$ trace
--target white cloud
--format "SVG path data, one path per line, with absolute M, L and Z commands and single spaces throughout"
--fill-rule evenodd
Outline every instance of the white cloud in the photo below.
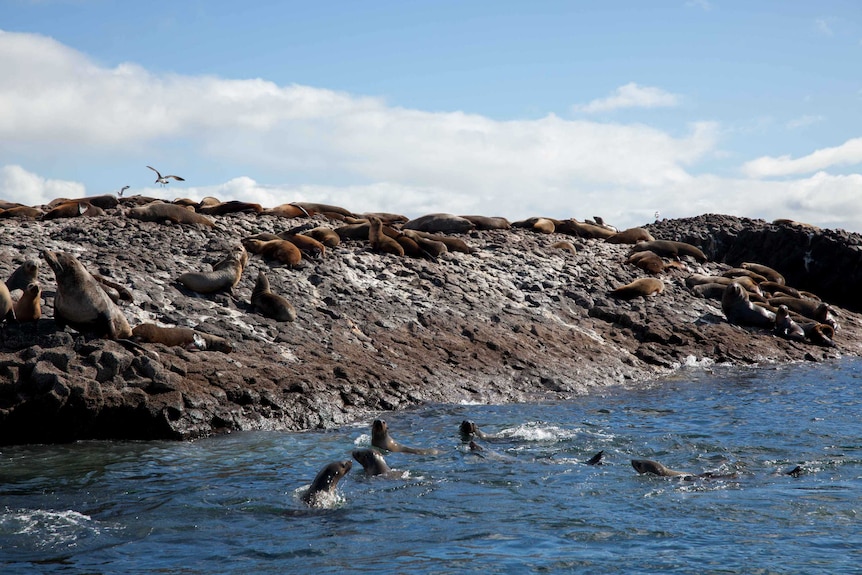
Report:
M 789 129 L 797 129 L 805 127 L 821 122 L 825 119 L 823 115 L 805 115 L 794 119 L 787 122 L 786 127 Z
M 743 165 L 743 172 L 750 177 L 760 177 L 783 176 L 809 173 L 825 169 L 834 166 L 844 166 L 862 163 L 862 138 L 853 138 L 838 146 L 817 150 L 810 154 L 793 160 L 790 156 L 771 157 L 766 156 L 750 161 Z
M 815 26 L 818 32 L 826 36 L 833 36 L 834 34 L 829 22 L 829 19 L 821 18 L 815 19 Z
M 677 105 L 679 100 L 678 96 L 656 87 L 644 86 L 632 82 L 618 88 L 610 95 L 604 98 L 596 99 L 584 105 L 573 107 L 577 111 L 588 113 L 605 112 L 625 108 L 641 108 L 672 107 Z
M 81 184 L 76 182 L 44 178 L 17 165 L 6 165 L 0 168 L 0 198 L 13 202 L 28 205 L 40 205 L 45 204 L 56 198 L 77 198 L 85 195 L 85 187 Z

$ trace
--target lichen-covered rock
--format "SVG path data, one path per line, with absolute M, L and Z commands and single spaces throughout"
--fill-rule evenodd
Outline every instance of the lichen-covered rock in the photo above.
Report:
M 229 340 L 233 353 L 128 341 L 111 341 L 57 328 L 53 321 L 54 279 L 46 268 L 38 272 L 43 291 L 43 319 L 31 324 L 6 323 L 0 329 L 0 443 L 53 442 L 90 438 L 187 439 L 236 430 L 263 429 L 294 430 L 342 425 L 377 412 L 406 408 L 424 402 L 510 402 L 569 396 L 612 384 L 630 384 L 665 375 L 682 365 L 714 362 L 757 363 L 824 359 L 862 352 L 860 315 L 860 235 L 713 215 L 647 225 L 654 238 L 688 242 L 704 250 L 710 261 L 702 264 L 688 258 L 661 273 L 665 291 L 652 297 L 624 301 L 609 297 L 610 290 L 647 274 L 626 261 L 632 246 L 519 228 L 473 231 L 457 235 L 474 253 L 444 252 L 435 259 L 401 257 L 373 252 L 367 241 L 348 240 L 292 268 L 252 256 L 239 283 L 231 292 L 197 296 L 176 283 L 183 272 L 211 267 L 244 237 L 308 226 L 338 227 L 322 216 L 285 219 L 245 212 L 213 217 L 214 228 L 132 220 L 109 208 L 106 216 L 38 222 L 3 221 L 4 244 L 0 251 L 0 280 L 44 249 L 73 253 L 89 270 L 131 290 L 133 301 L 119 303 L 131 327 L 145 323 L 185 327 Z M 841 326 L 832 349 L 773 336 L 770 330 L 733 326 L 725 320 L 719 301 L 700 298 L 684 284 L 689 274 L 716 275 L 745 261 L 761 263 L 778 269 L 794 287 L 814 292 L 838 308 Z M 296 307 L 296 321 L 284 324 L 252 312 L 250 298 L 259 270 L 265 271 L 272 288 Z M 551 247 L 563 238 L 575 242 L 575 254 Z

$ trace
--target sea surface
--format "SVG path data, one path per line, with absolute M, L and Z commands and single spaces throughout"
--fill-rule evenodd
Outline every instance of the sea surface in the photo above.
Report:
M 350 459 L 351 450 L 369 447 L 371 420 L 330 432 L 249 432 L 191 442 L 82 442 L 68 445 L 0 447 L 0 573 L 231 573 L 677 573 L 862 573 L 862 360 L 846 359 L 832 363 L 753 368 L 686 368 L 672 378 L 634 389 L 613 388 L 569 401 L 524 405 L 434 405 L 415 411 L 383 414 L 393 438 L 403 444 L 440 449 L 439 455 L 386 454 L 387 463 L 398 472 L 388 477 L 366 477 L 358 462 L 320 507 L 309 508 L 300 497 L 320 468 L 332 461 Z M 638 475 L 629 462 L 634 458 L 648 458 L 689 473 L 718 472 L 729 479 L 687 479 Z M 485 451 L 471 451 L 459 436 L 459 423 L 468 418 L 496 439 L 477 440 Z M 585 464 L 598 451 L 604 451 L 603 465 Z M 798 477 L 786 474 L 800 465 Z

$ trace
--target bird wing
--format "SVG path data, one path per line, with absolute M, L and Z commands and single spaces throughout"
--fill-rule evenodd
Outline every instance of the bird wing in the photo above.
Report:
M 160 179 L 161 177 L 161 173 L 160 175 L 159 171 L 154 168 L 150 166 L 145 166 L 152 170 L 157 174 Z
M 172 178 L 179 181 L 185 181 L 184 178 L 174 175 L 169 175 L 165 176 L 166 180 L 168 178 Z

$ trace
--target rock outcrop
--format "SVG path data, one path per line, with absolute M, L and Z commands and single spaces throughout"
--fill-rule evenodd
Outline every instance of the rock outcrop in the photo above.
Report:
M 88 438 L 188 439 L 238 430 L 323 428 L 340 425 L 386 410 L 405 409 L 426 402 L 511 402 L 570 396 L 613 384 L 631 384 L 666 375 L 681 366 L 728 362 L 742 364 L 820 360 L 862 353 L 860 235 L 716 215 L 656 223 L 647 227 L 654 238 L 685 241 L 701 248 L 710 260 L 703 264 L 688 258 L 661 273 L 665 289 L 656 296 L 621 301 L 608 292 L 647 273 L 625 262 L 632 246 L 521 228 L 473 231 L 456 235 L 475 250 L 471 253 L 449 251 L 435 259 L 401 257 L 373 252 L 366 241 L 346 241 L 293 268 L 253 255 L 234 290 L 202 296 L 176 282 L 181 274 L 216 264 L 246 236 L 283 231 L 300 225 L 337 227 L 340 223 L 322 216 L 290 218 L 247 212 L 211 216 L 214 226 L 139 221 L 110 208 L 104 216 L 43 221 L 1 220 L 0 274 L 5 279 L 25 260 L 39 259 L 43 249 L 73 253 L 90 271 L 130 290 L 133 302 L 118 302 L 132 327 L 145 323 L 184 327 L 229 340 L 232 352 L 95 338 L 56 326 L 53 321 L 54 278 L 43 260 L 38 277 L 43 293 L 42 319 L 33 323 L 5 322 L 0 331 L 0 443 L 62 442 Z M 841 325 L 832 348 L 777 337 L 768 330 L 730 325 L 723 316 L 720 301 L 698 297 L 683 282 L 690 273 L 716 274 L 745 260 L 777 268 L 792 286 L 816 293 L 837 308 Z M 296 321 L 280 322 L 255 313 L 249 302 L 259 270 L 265 271 L 273 291 L 287 298 L 296 310 Z M 563 239 L 571 242 L 576 253 L 550 247 Z

